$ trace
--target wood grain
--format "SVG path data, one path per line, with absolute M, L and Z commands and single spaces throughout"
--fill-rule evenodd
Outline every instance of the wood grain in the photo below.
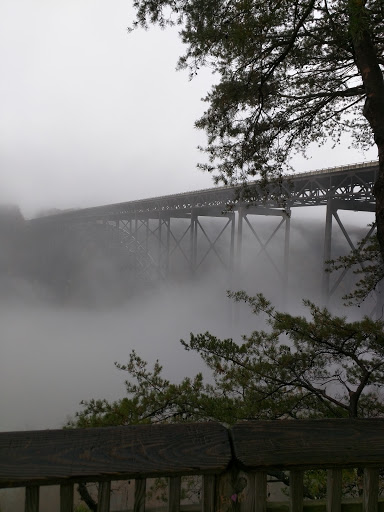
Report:
M 231 452 L 227 431 L 223 426 L 213 423 L 201 423 L 162 425 L 146 425 L 123 427 L 67 430 L 53 430 L 22 432 L 0 433 L 0 488 L 14 485 L 63 483 L 63 480 L 82 481 L 100 481 L 111 479 L 135 478 L 213 473 L 224 471 L 227 467 L 231 458 Z
M 170 477 L 168 483 L 168 512 L 180 512 L 180 508 L 181 486 L 181 477 Z
M 330 469 L 327 473 L 327 511 L 332 512 L 341 512 L 342 485 L 342 469 Z
M 60 512 L 73 512 L 74 504 L 73 505 L 74 499 L 74 487 L 72 483 L 65 483 L 60 486 Z
M 289 489 L 290 503 L 290 512 L 302 512 L 303 508 L 303 480 L 304 472 L 301 470 L 295 470 L 290 472 L 290 485 Z
M 213 475 L 203 475 L 202 502 L 202 512 L 210 512 L 215 510 L 216 483 L 216 477 Z
M 330 420 L 290 420 L 243 422 L 236 424 L 232 430 L 232 436 L 235 454 L 240 463 L 248 469 L 289 468 L 330 468 L 380 466 L 384 466 L 384 419 L 341 420 Z
M 98 502 L 97 511 L 100 512 L 110 512 L 110 502 L 111 486 L 111 482 L 109 481 L 102 481 L 104 482 L 100 482 L 98 490 Z
M 136 479 L 135 482 L 135 494 L 133 512 L 145 512 L 145 507 L 146 485 L 146 480 L 144 479 Z
M 255 484 L 255 509 L 254 507 L 255 512 L 266 512 L 267 506 L 267 473 L 263 471 L 260 471 L 255 474 L 254 480 Z
M 369 468 L 365 468 L 364 471 L 363 501 L 363 512 L 377 512 L 378 508 L 378 502 L 379 480 L 379 472 L 377 469 Z

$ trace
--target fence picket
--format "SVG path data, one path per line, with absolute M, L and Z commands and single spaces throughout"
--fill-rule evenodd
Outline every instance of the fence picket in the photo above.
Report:
M 304 472 L 301 470 L 290 471 L 290 512 L 303 512 L 303 478 Z
M 215 508 L 215 495 L 216 489 L 215 487 L 216 479 L 215 475 L 203 475 L 202 504 L 202 512 L 214 512 Z
M 25 498 L 25 512 L 39 512 L 39 486 L 28 486 L 26 487 Z
M 72 483 L 65 483 L 67 484 L 62 484 L 60 487 L 60 512 L 73 512 L 74 487 Z
M 364 476 L 363 499 L 363 512 L 377 512 L 378 508 L 378 502 L 379 480 L 379 470 L 375 468 L 364 468 Z
M 266 512 L 267 500 L 267 473 L 264 471 L 259 471 L 255 473 L 254 482 L 255 489 L 254 494 L 255 498 L 255 503 L 254 508 L 255 512 Z
M 327 472 L 327 512 L 340 512 L 341 510 L 342 481 L 342 469 L 329 469 Z
M 146 479 L 141 478 L 135 480 L 135 492 L 134 507 L 133 512 L 145 512 L 145 505 L 146 483 Z
M 179 512 L 180 510 L 181 485 L 181 477 L 170 477 L 168 483 L 169 488 L 168 491 L 169 496 L 168 499 L 168 512 Z
M 97 508 L 98 512 L 110 512 L 110 502 L 111 482 L 109 481 L 104 481 L 99 483 L 98 500 L 98 506 Z

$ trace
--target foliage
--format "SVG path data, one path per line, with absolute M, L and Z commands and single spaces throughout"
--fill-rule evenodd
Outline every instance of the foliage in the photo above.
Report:
M 384 6 L 383 0 L 266 0 L 262 2 L 254 0 L 133 0 L 137 16 L 130 29 L 157 24 L 163 27 L 177 24 L 182 42 L 186 45 L 185 54 L 179 58 L 178 68 L 189 68 L 191 76 L 197 74 L 201 66 L 209 66 L 219 79 L 204 99 L 209 106 L 202 117 L 196 121 L 196 127 L 206 131 L 208 138 L 207 147 L 201 148 L 208 155 L 208 163 L 200 165 L 202 169 L 213 173 L 215 181 L 226 184 L 237 182 L 246 184 L 250 177 L 258 175 L 263 197 L 269 190 L 268 184 L 273 180 L 279 187 L 283 171 L 289 168 L 289 157 L 296 152 L 305 154 L 313 141 L 320 145 L 331 139 L 335 146 L 346 131 L 353 136 L 354 144 L 363 148 L 376 144 L 379 158 L 379 169 L 375 184 L 377 234 L 381 254 L 384 260 Z
M 81 503 L 75 507 L 74 512 L 89 512 L 90 509 L 85 505 L 85 504 Z
M 70 423 L 69 427 L 88 427 L 147 423 L 216 420 L 230 426 L 239 420 L 291 418 L 346 417 L 372 417 L 384 414 L 384 405 L 380 394 L 384 385 L 384 322 L 365 317 L 358 321 L 349 321 L 344 317 L 333 316 L 326 308 L 320 308 L 308 301 L 304 301 L 309 318 L 279 312 L 261 294 L 251 298 L 244 292 L 228 293 L 234 300 L 247 303 L 256 315 L 264 315 L 266 322 L 265 329 L 254 331 L 237 343 L 231 339 L 221 340 L 209 333 L 195 335 L 191 334 L 189 342 L 181 341 L 186 350 L 198 352 L 210 372 L 207 383 L 200 372 L 193 378 L 186 377 L 180 383 L 172 383 L 162 375 L 162 367 L 157 360 L 151 369 L 133 350 L 126 365 L 114 364 L 129 375 L 126 385 L 127 396 L 117 401 L 97 400 L 82 402 L 83 408 Z M 305 492 L 307 497 L 320 498 L 325 494 L 326 483 L 323 474 L 312 472 L 306 475 Z M 348 474 L 345 491 L 348 496 L 356 495 L 358 488 L 356 474 Z M 283 471 L 268 472 L 283 483 L 289 486 L 289 479 Z M 152 491 L 157 492 L 161 499 L 166 495 L 161 480 Z M 195 482 L 189 481 L 186 487 L 186 494 L 193 492 Z
M 247 303 L 256 315 L 264 315 L 267 328 L 255 331 L 237 343 L 231 339 L 219 339 L 210 333 L 191 335 L 189 342 L 181 341 L 186 350 L 198 352 L 210 372 L 207 383 L 200 372 L 193 378 L 186 377 L 180 383 L 173 383 L 162 376 L 162 366 L 156 361 L 152 368 L 133 351 L 126 366 L 115 363 L 120 370 L 128 372 L 130 379 L 126 383 L 127 396 L 112 403 L 105 400 L 93 400 L 82 403 L 83 408 L 72 422 L 72 426 L 83 427 L 108 425 L 203 420 L 216 420 L 228 425 L 244 419 L 260 419 L 334 417 L 372 417 L 384 414 L 384 407 L 380 394 L 384 384 L 384 323 L 366 317 L 358 321 L 349 321 L 345 318 L 332 315 L 327 309 L 318 307 L 308 301 L 304 301 L 309 318 L 278 312 L 261 294 L 251 298 L 244 292 L 229 294 L 234 300 Z
M 383 53 L 384 8 L 381 0 L 367 0 L 362 2 L 354 0 L 269 0 L 262 2 L 251 0 L 134 0 L 137 16 L 131 29 L 157 24 L 161 26 L 179 25 L 181 41 L 186 45 L 185 54 L 179 58 L 178 68 L 189 68 L 191 76 L 196 75 L 202 66 L 208 66 L 219 78 L 204 100 L 208 103 L 208 109 L 195 125 L 208 133 L 207 153 L 211 163 L 201 166 L 206 170 L 215 172 L 216 179 L 225 182 L 246 178 L 260 173 L 264 177 L 278 174 L 286 164 L 288 156 L 293 152 L 304 152 L 311 142 L 323 143 L 329 137 L 336 145 L 342 133 L 349 131 L 354 135 L 356 144 L 365 146 L 374 143 L 364 115 L 375 132 L 367 107 L 363 110 L 369 85 L 361 64 L 362 58 L 370 56 L 380 97 L 382 81 L 381 70 L 384 64 Z M 374 99 L 373 91 L 369 90 L 371 103 Z
M 303 478 L 304 487 L 309 495 L 314 499 L 325 500 L 327 497 L 327 470 L 317 469 L 319 470 L 308 470 L 304 472 L 304 480 Z M 343 494 L 344 498 L 358 498 L 361 496 L 363 487 L 363 473 L 362 469 L 355 469 L 350 468 L 342 470 L 342 476 Z M 288 496 L 289 492 L 287 488 L 283 488 L 282 492 Z M 383 490 L 380 484 L 379 494 L 382 495 Z M 380 483 L 382 484 L 382 478 Z
M 384 265 L 381 257 L 379 244 L 376 235 L 371 235 L 359 241 L 355 250 L 351 251 L 348 255 L 339 257 L 338 259 L 327 262 L 329 266 L 327 270 L 329 272 L 342 269 L 348 269 L 352 268 L 354 272 L 359 278 L 353 291 L 342 298 L 346 301 L 344 305 L 351 305 L 355 304 L 359 305 L 368 297 L 371 292 L 375 290 L 379 291 L 379 284 L 384 278 Z

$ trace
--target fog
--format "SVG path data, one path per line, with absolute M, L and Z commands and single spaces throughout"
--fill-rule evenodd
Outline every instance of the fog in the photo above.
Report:
M 196 163 L 206 161 L 196 146 L 206 144 L 206 134 L 194 128 L 194 123 L 203 113 L 207 105 L 201 101 L 217 78 L 208 68 L 204 69 L 190 82 L 187 71 L 175 72 L 178 57 L 185 51 L 177 35 L 177 28 L 164 30 L 154 28 L 127 33 L 127 27 L 133 23 L 134 11 L 130 0 L 116 0 L 111 3 L 104 0 L 17 0 L 2 0 L 0 7 L 0 60 L 4 79 L 0 84 L 0 106 L 2 114 L 0 121 L 0 203 L 18 203 L 25 217 L 33 217 L 42 208 L 77 208 L 125 201 L 211 187 L 211 176 L 196 170 Z M 322 149 L 314 142 L 308 152 L 309 161 L 295 155 L 292 164 L 297 172 L 374 159 L 378 155 L 375 149 L 364 154 L 350 147 L 350 140 L 346 136 L 335 149 L 331 140 Z
M 170 275 L 167 281 L 139 282 L 122 290 L 123 278 L 119 266 L 113 271 L 111 254 L 105 262 L 109 271 L 103 275 L 100 264 L 100 255 L 93 244 L 93 253 L 99 264 L 89 256 L 85 269 L 82 260 L 73 262 L 69 272 L 78 279 L 70 288 L 76 292 L 62 295 L 63 280 L 46 281 L 46 275 L 53 275 L 49 266 L 58 258 L 55 251 L 51 261 L 38 251 L 48 251 L 47 247 L 29 239 L 23 251 L 27 257 L 28 272 L 3 273 L 0 315 L 2 338 L 0 365 L 0 429 L 4 431 L 61 427 L 80 408 L 79 401 L 94 398 L 118 399 L 124 395 L 124 379 L 128 376 L 114 367 L 114 362 L 126 363 L 131 350 L 136 349 L 140 356 L 152 363 L 158 358 L 164 366 L 165 375 L 170 379 L 178 380 L 204 369 L 198 357 L 182 348 L 179 342 L 180 338 L 189 339 L 189 333 L 210 331 L 217 336 L 238 338 L 260 327 L 260 321 L 243 306 L 237 309 L 226 297 L 226 289 L 244 289 L 251 294 L 262 292 L 275 303 L 292 311 L 301 312 L 301 298 L 320 299 L 325 208 L 294 209 L 292 216 L 289 285 L 285 307 L 281 281 L 266 255 L 261 253 L 252 234 L 245 230 L 241 266 L 230 281 L 227 273 L 222 270 L 213 252 L 193 279 L 187 271 Z M 373 220 L 371 215 L 360 213 L 348 213 L 343 220 L 353 240 L 357 241 L 367 230 L 366 225 Z M 283 230 L 268 245 L 269 255 L 280 269 L 283 259 Z M 278 220 L 259 216 L 255 221 L 261 238 L 265 241 Z M 333 240 L 334 255 L 347 252 L 348 247 L 335 226 Z M 36 250 L 44 264 L 43 269 L 31 265 Z M 10 241 L 3 230 L 2 246 L 6 248 Z M 355 315 L 355 309 L 347 309 L 342 314 Z M 218 224 L 211 220 L 210 230 L 218 229 Z M 339 293 L 346 293 L 346 281 Z M 79 289 L 79 283 L 87 290 L 83 294 Z M 120 283 L 114 294 L 114 283 Z M 63 245 L 61 256 L 67 255 Z M 178 257 L 172 262 L 177 267 Z M 111 285 L 106 286 L 106 275 Z M 226 249 L 224 239 L 221 250 Z M 55 273 L 61 270 L 55 265 Z
M 130 1 L 76 0 L 2 1 L 0 8 L 0 59 L 5 80 L 0 83 L 1 118 L 0 123 L 0 205 L 18 205 L 24 218 L 34 218 L 41 211 L 95 206 L 212 187 L 211 177 L 196 170 L 196 164 L 205 160 L 195 147 L 206 144 L 206 136 L 194 128 L 194 121 L 202 115 L 206 106 L 201 100 L 217 78 L 206 68 L 190 82 L 187 72 L 175 72 L 176 61 L 183 52 L 176 30 L 126 31 L 134 16 Z M 50 247 L 51 236 L 38 240 L 25 234 L 18 239 L 12 226 L 0 233 L 0 323 L 1 327 L 0 382 L 0 430 L 16 430 L 59 427 L 78 409 L 81 399 L 122 397 L 124 376 L 113 367 L 114 361 L 124 363 L 133 348 L 150 361 L 160 358 L 170 379 L 178 379 L 202 369 L 198 358 L 182 349 L 178 341 L 190 333 L 210 330 L 219 336 L 238 336 L 256 327 L 255 319 L 244 309 L 235 312 L 226 296 L 225 289 L 245 289 L 251 294 L 261 291 L 280 304 L 283 292 L 275 269 L 258 249 L 252 236 L 245 232 L 241 271 L 230 281 L 211 254 L 194 280 L 182 268 L 167 283 L 132 283 L 125 274 L 122 280 L 120 255 L 111 260 L 102 247 L 84 254 L 71 238 L 53 254 Z M 298 310 L 301 297 L 319 298 L 325 214 L 321 207 L 293 211 L 288 306 Z M 309 161 L 297 155 L 291 163 L 298 172 L 374 159 L 376 150 L 364 154 L 351 148 L 346 136 L 334 150 L 332 140 L 321 149 L 316 142 L 309 147 Z M 356 241 L 373 217 L 349 213 L 347 221 Z M 268 248 L 278 267 L 282 265 L 282 238 L 277 235 Z M 333 244 L 335 255 L 349 249 L 336 227 Z

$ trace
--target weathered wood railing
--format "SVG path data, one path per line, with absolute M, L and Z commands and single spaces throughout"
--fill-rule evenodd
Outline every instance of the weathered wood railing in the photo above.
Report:
M 319 468 L 328 469 L 327 510 L 333 512 L 341 511 L 342 468 L 358 467 L 364 469 L 364 486 L 362 500 L 363 512 L 377 512 L 379 468 L 384 466 L 384 419 L 364 420 L 318 420 L 241 422 L 229 430 L 217 423 L 149 425 L 75 430 L 54 430 L 0 433 L 0 488 L 13 487 L 26 487 L 25 512 L 39 511 L 39 486 L 60 484 L 60 512 L 69 512 L 73 510 L 74 483 L 79 482 L 99 482 L 98 512 L 109 512 L 111 480 L 135 479 L 134 512 L 145 512 L 146 478 L 163 476 L 169 477 L 168 512 L 179 512 L 181 475 L 202 475 L 203 481 L 201 512 L 225 512 L 230 510 L 238 512 L 265 512 L 267 507 L 267 472 L 276 469 L 290 470 L 290 511 L 303 511 L 303 473 L 305 469 Z

